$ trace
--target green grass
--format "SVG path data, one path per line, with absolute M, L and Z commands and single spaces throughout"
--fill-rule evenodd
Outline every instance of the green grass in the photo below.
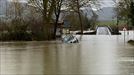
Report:
M 102 21 L 104 22 L 99 22 L 96 24 L 101 26 L 103 25 L 108 26 L 116 26 L 117 22 L 115 21 Z M 127 24 L 123 21 L 120 21 L 119 24 L 119 26 Z

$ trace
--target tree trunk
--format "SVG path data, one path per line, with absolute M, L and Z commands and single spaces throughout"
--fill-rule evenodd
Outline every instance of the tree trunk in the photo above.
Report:
M 119 33 L 119 17 L 117 15 L 117 33 Z
M 81 27 L 81 34 L 83 34 L 83 25 L 81 15 L 80 11 L 79 0 L 77 0 L 77 6 L 79 18 Z
M 127 35 L 129 35 L 129 19 L 127 19 Z
M 43 36 L 44 34 L 44 40 L 53 40 L 53 35 L 52 26 L 50 22 L 48 21 L 49 22 L 44 22 L 44 27 L 43 30 L 44 28 L 43 34 L 44 32 Z
M 80 23 L 81 27 L 81 34 L 83 34 L 83 25 L 81 16 L 80 12 L 78 12 L 79 16 Z
M 58 22 L 59 16 L 60 15 L 56 15 L 56 21 L 54 27 L 54 34 L 53 38 L 56 39 L 56 35 Z
M 49 2 L 48 0 L 43 0 L 43 9 L 44 7 L 42 14 L 43 14 L 44 28 L 44 39 L 47 40 L 53 40 L 53 31 L 52 27 L 53 29 L 51 21 L 53 12 L 54 10 L 54 5 L 55 1 L 52 1 L 51 5 L 50 6 L 46 6 L 50 3 Z M 48 8 L 50 9 L 47 9 Z
M 59 19 L 61 11 L 61 8 L 63 0 L 57 0 L 58 2 L 58 4 L 55 4 L 55 14 L 56 18 L 54 28 L 54 34 L 53 38 L 56 39 L 56 35 L 58 24 Z

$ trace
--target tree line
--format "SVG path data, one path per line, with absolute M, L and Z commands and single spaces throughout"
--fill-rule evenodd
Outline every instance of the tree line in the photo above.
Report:
M 80 26 L 81 33 L 83 33 L 84 27 L 83 23 L 84 24 L 85 24 L 83 20 L 84 17 L 84 20 L 88 20 L 87 16 L 83 15 L 81 9 L 87 7 L 91 6 L 91 4 L 97 5 L 96 3 L 99 1 L 95 0 L 27 0 L 29 1 L 25 4 L 26 3 L 20 3 L 19 0 L 13 0 L 8 6 L 6 12 L 6 17 L 5 21 L 3 18 L 1 21 L 2 26 L 4 26 L 3 29 L 5 27 L 5 30 L 9 31 L 7 32 L 1 33 L 0 36 L 1 36 L 0 39 L 9 40 L 51 40 L 56 39 L 56 33 L 58 25 L 58 23 L 62 10 L 65 10 L 71 12 L 73 11 L 78 17 L 78 19 Z
M 134 0 L 118 0 L 118 3 L 116 3 L 117 5 L 115 9 L 116 13 L 117 21 L 117 26 L 118 24 L 121 20 L 126 21 L 126 22 L 129 28 L 129 24 L 130 25 L 134 26 L 134 14 L 133 16 L 134 10 Z

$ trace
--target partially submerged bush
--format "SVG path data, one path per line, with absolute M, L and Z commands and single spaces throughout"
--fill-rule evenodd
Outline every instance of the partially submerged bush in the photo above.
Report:
M 134 45 L 134 40 L 130 40 L 127 42 Z
M 28 39 L 28 41 L 32 40 L 32 38 L 31 33 L 26 32 L 29 30 L 27 30 L 28 26 L 28 22 L 27 24 L 24 20 L 18 18 L 14 18 L 16 19 L 12 19 L 9 23 L 8 28 L 9 29 L 5 31 L 8 31 L 5 33 L 4 31 L 0 33 L 0 40 L 3 41 L 27 41 Z
M 44 26 L 42 22 L 42 20 L 36 20 L 30 19 L 32 20 L 27 21 L 21 18 L 17 18 L 10 20 L 11 21 L 5 23 L 5 24 L 3 22 L 3 26 L 5 26 L 6 23 L 7 27 L 8 28 L 4 28 L 6 29 L 0 31 L 0 41 L 29 41 L 36 40 L 40 41 L 45 39 L 45 36 L 48 36 L 46 35 L 44 35 L 43 25 Z M 6 34 L 5 32 L 6 30 Z

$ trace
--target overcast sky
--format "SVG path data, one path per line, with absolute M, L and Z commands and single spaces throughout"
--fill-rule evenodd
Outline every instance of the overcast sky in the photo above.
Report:
M 114 7 L 115 5 L 114 1 L 118 1 L 116 0 L 112 1 L 114 0 L 98 0 L 101 2 L 101 6 L 104 7 Z M 18 1 L 25 2 L 26 2 L 26 0 L 20 0 Z M 8 0 L 10 1 L 12 0 Z
M 114 0 L 100 0 L 102 8 L 103 7 L 114 7 L 115 6 L 115 2 L 117 2 L 117 0 L 112 1 Z
M 17 0 L 21 2 L 26 2 L 26 0 Z M 10 1 L 14 1 L 12 0 L 7 0 Z

